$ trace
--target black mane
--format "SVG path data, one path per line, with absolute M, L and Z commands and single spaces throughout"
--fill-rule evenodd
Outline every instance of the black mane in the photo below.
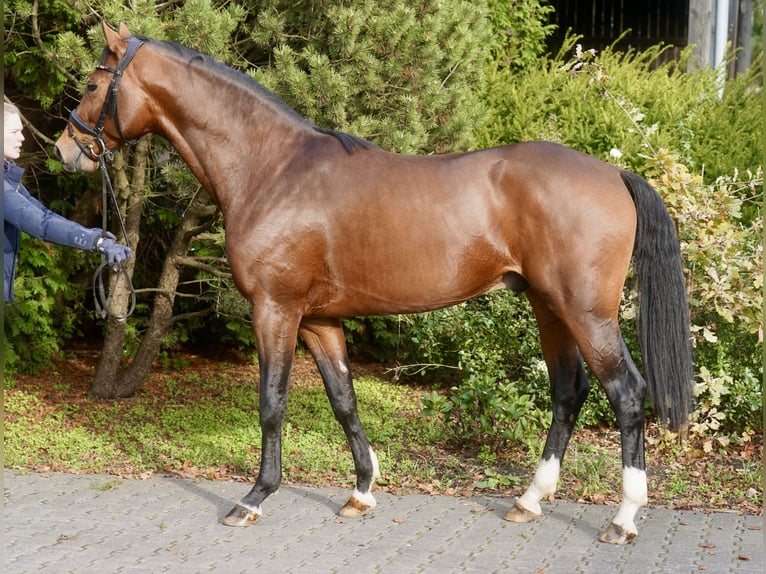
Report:
M 344 132 L 322 128 L 312 123 L 313 129 L 321 133 L 332 136 L 338 139 L 349 154 L 353 153 L 358 150 L 377 148 L 377 145 L 370 141 L 358 136 Z
M 273 106 L 300 122 L 320 133 L 334 137 L 341 143 L 346 151 L 350 154 L 360 150 L 376 148 L 375 144 L 361 137 L 343 132 L 320 127 L 306 119 L 275 94 L 248 75 L 224 64 L 212 57 L 177 43 L 158 40 L 141 36 L 135 36 L 146 43 L 170 51 L 182 58 L 187 60 L 188 64 L 199 64 L 256 93 L 257 98 L 268 100 Z M 102 56 L 102 62 L 108 54 L 108 47 Z

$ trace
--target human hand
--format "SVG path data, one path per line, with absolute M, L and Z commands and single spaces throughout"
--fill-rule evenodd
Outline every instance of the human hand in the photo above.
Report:
M 96 248 L 98 251 L 106 256 L 107 262 L 110 266 L 115 267 L 131 257 L 132 253 L 131 249 L 127 246 L 117 243 L 113 234 L 107 232 L 104 237 L 100 238 L 96 244 Z

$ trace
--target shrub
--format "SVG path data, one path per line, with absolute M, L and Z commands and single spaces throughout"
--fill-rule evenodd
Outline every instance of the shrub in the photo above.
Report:
M 660 46 L 643 53 L 606 51 L 600 55 L 577 48 L 574 58 L 566 63 L 561 56 L 541 60 L 537 69 L 528 74 L 508 75 L 506 84 L 495 84 L 489 97 L 496 116 L 485 135 L 487 145 L 533 139 L 558 141 L 646 176 L 664 199 L 678 227 L 684 257 L 698 374 L 696 388 L 698 405 L 693 417 L 693 433 L 744 433 L 762 428 L 760 404 L 762 309 L 762 202 L 760 73 L 756 71 L 726 83 L 721 94 L 716 71 L 705 70 L 682 74 L 684 60 L 652 70 L 651 63 L 663 50 Z M 434 363 L 460 367 L 458 385 L 451 379 L 447 393 L 425 397 L 425 412 L 440 414 L 456 433 L 468 439 L 496 434 L 508 439 L 518 439 L 508 409 L 521 408 L 523 414 L 549 410 L 546 388 L 533 366 L 540 363 L 535 322 L 528 311 L 513 313 L 499 307 L 494 294 L 482 303 L 472 303 L 414 318 L 407 330 L 410 343 Z M 641 357 L 634 332 L 635 300 L 628 286 L 621 311 L 623 332 L 634 359 Z M 579 423 L 596 424 L 614 420 L 602 392 L 592 392 Z M 527 431 L 543 419 L 532 416 Z M 499 410 L 493 418 L 483 413 L 490 408 Z M 469 420 L 457 423 L 458 415 Z
M 653 69 L 653 63 L 663 50 L 663 46 L 655 46 L 643 52 L 605 50 L 600 54 L 574 46 L 575 38 L 568 38 L 558 56 L 541 59 L 537 68 L 531 73 L 519 75 L 506 71 L 491 84 L 488 99 L 494 115 L 482 143 L 489 145 L 539 139 L 558 142 L 609 161 L 611 149 L 621 150 L 623 166 L 642 174 L 647 167 L 645 159 L 649 147 L 668 150 L 690 169 L 703 175 L 705 183 L 713 183 L 719 176 L 756 169 L 763 157 L 761 89 L 761 71 L 757 68 L 722 85 L 716 71 L 708 69 L 684 72 L 690 51 L 683 52 L 680 60 Z M 574 47 L 574 56 L 566 59 Z
M 692 173 L 674 157 L 661 150 L 652 158 L 657 165 L 649 173 L 651 180 L 660 192 L 678 225 L 682 251 L 685 261 L 690 312 L 699 374 L 697 385 L 698 409 L 694 416 L 697 430 L 724 430 L 737 433 L 762 428 L 760 383 L 763 365 L 760 354 L 763 314 L 763 244 L 763 215 L 756 209 L 745 209 L 749 204 L 762 202 L 763 175 L 760 168 L 754 173 L 718 177 L 712 185 L 704 184 L 701 176 Z M 708 425 L 700 424 L 704 420 L 717 421 Z
M 69 276 L 73 269 L 77 269 L 88 256 L 84 253 L 48 245 L 23 234 L 21 238 L 20 257 L 15 284 L 16 301 L 5 305 L 4 327 L 6 336 L 4 343 L 4 363 L 6 375 L 15 372 L 35 372 L 49 366 L 54 355 L 59 349 L 59 342 L 74 334 L 77 314 L 89 312 L 76 303 L 78 288 L 69 282 Z
M 409 317 L 404 330 L 408 339 L 407 351 L 401 357 L 415 362 L 413 367 L 439 386 L 457 378 L 446 395 L 434 392 L 424 397 L 424 414 L 438 416 L 445 428 L 446 433 L 456 442 L 488 446 L 498 448 L 510 442 L 537 442 L 536 435 L 545 430 L 550 419 L 549 387 L 546 366 L 539 358 L 538 330 L 531 308 L 524 298 L 507 291 L 498 291 L 460 305 Z M 425 367 L 456 367 L 459 371 L 430 370 Z

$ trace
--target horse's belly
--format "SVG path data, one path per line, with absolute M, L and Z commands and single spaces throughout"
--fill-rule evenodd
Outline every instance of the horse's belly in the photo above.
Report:
M 454 305 L 492 291 L 509 287 L 506 278 L 509 274 L 494 266 L 490 271 L 453 274 L 434 272 L 430 274 L 421 272 L 407 274 L 382 272 L 370 280 L 362 282 L 349 281 L 338 289 L 336 297 L 323 308 L 323 314 L 330 316 L 380 315 L 418 313 Z

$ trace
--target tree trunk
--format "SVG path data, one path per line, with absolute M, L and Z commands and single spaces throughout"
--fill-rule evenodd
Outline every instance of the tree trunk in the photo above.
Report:
M 163 340 L 174 321 L 173 307 L 181 270 L 191 242 L 194 237 L 212 224 L 211 216 L 217 212 L 217 208 L 209 202 L 207 194 L 203 191 L 197 194 L 188 208 L 174 238 L 164 263 L 149 324 L 133 362 L 119 377 L 117 384 L 126 397 L 137 391 L 151 370 L 152 364 L 159 354 Z M 202 221 L 208 219 L 208 224 Z
M 104 343 L 94 379 L 89 391 L 89 396 L 101 398 L 114 398 L 128 396 L 119 388 L 117 375 L 121 362 L 125 336 L 126 319 L 120 319 L 127 314 L 131 296 L 126 280 L 112 274 L 108 288 L 113 295 L 108 310 Z M 115 155 L 113 166 L 114 188 L 120 209 L 125 215 L 125 226 L 128 237 L 122 237 L 122 228 L 118 225 L 111 225 L 119 241 L 125 242 L 137 253 L 141 213 L 150 146 L 150 137 L 144 137 L 136 145 L 133 164 L 133 182 L 129 182 L 126 171 L 127 165 L 124 150 Z M 127 272 L 132 278 L 136 257 L 128 259 Z
M 186 211 L 165 259 L 160 277 L 149 323 L 134 359 L 128 367 L 120 373 L 115 370 L 111 379 L 103 380 L 96 379 L 90 391 L 91 396 L 97 396 L 105 398 L 119 398 L 131 396 L 138 391 L 151 370 L 153 362 L 159 354 L 163 340 L 174 320 L 173 312 L 176 290 L 190 243 L 195 236 L 212 225 L 217 208 L 212 205 L 204 192 L 200 192 L 194 198 Z

